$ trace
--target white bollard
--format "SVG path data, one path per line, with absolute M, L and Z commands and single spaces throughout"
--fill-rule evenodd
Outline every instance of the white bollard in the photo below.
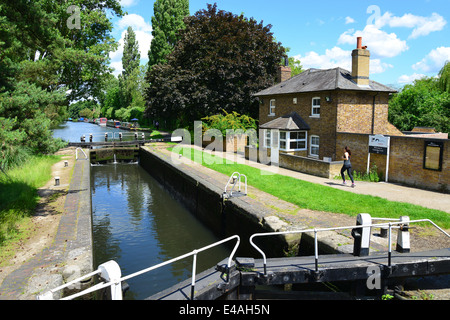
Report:
M 118 281 L 121 277 L 121 270 L 119 265 L 114 261 L 109 261 L 99 266 L 98 268 L 101 272 L 101 276 L 105 281 L 112 282 L 110 289 L 111 289 L 111 300 L 123 300 L 122 291 L 122 286 L 120 281 Z
M 397 241 L 396 251 L 402 253 L 409 253 L 410 251 L 410 240 L 409 225 L 408 223 L 410 220 L 408 216 L 401 216 L 400 218 L 400 222 L 404 222 L 406 224 L 401 225 L 401 227 L 398 232 Z
M 368 256 L 369 254 L 370 245 L 371 229 L 370 225 L 372 224 L 372 220 L 370 215 L 366 213 L 362 213 L 357 216 L 357 226 L 362 225 L 360 226 L 369 225 L 366 227 L 356 228 L 352 230 L 352 236 L 355 238 L 354 243 L 354 250 L 353 254 L 356 256 Z

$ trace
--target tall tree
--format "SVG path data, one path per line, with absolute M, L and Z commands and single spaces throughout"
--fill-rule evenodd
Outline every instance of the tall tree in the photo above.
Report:
M 135 33 L 131 27 L 128 27 L 127 32 L 125 36 L 124 43 L 124 47 L 122 60 L 123 70 L 122 74 L 119 77 L 119 83 L 121 98 L 121 103 L 122 107 L 127 107 L 131 104 L 132 100 L 132 93 L 129 88 L 130 88 L 129 82 L 132 81 L 131 77 L 140 66 L 140 56 L 139 45 L 136 39 Z
M 139 45 L 136 39 L 136 35 L 132 28 L 133 27 L 128 27 L 127 32 L 124 39 L 124 47 L 122 60 L 123 70 L 122 74 L 125 79 L 137 68 L 139 67 L 140 63 L 140 56 Z
M 178 40 L 178 31 L 184 28 L 184 18 L 189 15 L 189 0 L 156 0 L 154 4 L 154 16 L 151 17 L 153 31 L 152 32 L 153 37 L 149 53 L 149 68 L 157 64 L 166 62 L 167 56 L 173 49 Z
M 186 27 L 180 34 L 180 39 L 170 55 L 166 64 L 154 66 L 147 75 L 147 82 L 151 84 L 147 91 L 147 108 L 146 113 L 149 118 L 171 120 L 174 125 L 192 126 L 194 120 L 198 120 L 204 117 L 220 113 L 222 109 L 229 113 L 233 111 L 256 118 L 258 114 L 258 102 L 251 94 L 273 85 L 277 74 L 277 68 L 285 55 L 285 50 L 280 43 L 275 42 L 269 26 L 265 26 L 260 22 L 217 9 L 216 5 L 208 5 L 207 10 L 202 10 L 185 19 Z

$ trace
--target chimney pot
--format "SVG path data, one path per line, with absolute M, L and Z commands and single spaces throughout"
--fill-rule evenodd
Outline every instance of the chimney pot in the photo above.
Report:
M 357 49 L 362 49 L 362 37 L 357 37 Z

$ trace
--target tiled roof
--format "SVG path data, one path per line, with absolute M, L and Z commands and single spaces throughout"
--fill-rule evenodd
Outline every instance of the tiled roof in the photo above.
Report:
M 369 82 L 369 86 L 358 86 L 352 79 L 350 71 L 338 67 L 338 68 L 322 70 L 320 69 L 309 69 L 283 82 L 277 84 L 271 87 L 254 94 L 254 96 L 281 95 L 280 94 L 300 93 L 337 90 L 350 90 L 374 92 L 388 92 L 393 93 L 397 90 L 371 80 Z
M 264 124 L 259 127 L 262 129 L 277 129 L 287 131 L 310 130 L 309 126 L 296 112 L 292 112 L 288 114 L 276 119 Z

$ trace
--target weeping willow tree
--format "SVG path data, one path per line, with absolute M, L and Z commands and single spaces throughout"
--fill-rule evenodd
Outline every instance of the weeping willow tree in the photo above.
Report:
M 439 84 L 442 90 L 447 92 L 450 93 L 450 62 L 448 61 L 447 61 L 443 68 L 440 70 L 439 75 Z

